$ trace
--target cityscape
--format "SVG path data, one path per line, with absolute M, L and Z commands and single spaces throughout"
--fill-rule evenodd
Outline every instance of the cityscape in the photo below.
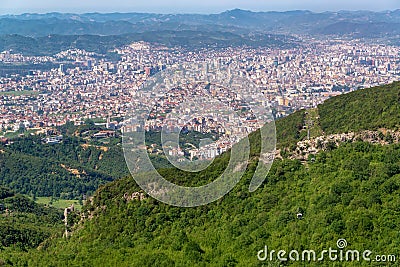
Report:
M 173 48 L 142 42 L 137 42 L 114 50 L 120 57 L 120 61 L 108 61 L 98 54 L 75 49 L 63 51 L 53 56 L 26 57 L 8 50 L 1 53 L 0 59 L 2 63 L 22 63 L 37 64 L 49 61 L 60 66 L 48 71 L 32 70 L 26 75 L 15 74 L 0 78 L 0 89 L 1 111 L 0 128 L 4 139 L 7 135 L 24 131 L 35 133 L 48 133 L 55 127 L 71 122 L 79 126 L 89 119 L 104 123 L 109 130 L 124 129 L 124 120 L 130 107 L 134 108 L 141 101 L 135 94 L 148 78 L 172 66 L 189 62 L 193 64 L 210 59 L 226 65 L 236 62 L 241 74 L 254 83 L 275 118 L 284 117 L 297 110 L 316 107 L 328 98 L 360 89 L 391 83 L 397 80 L 400 74 L 400 51 L 398 47 L 375 44 L 369 44 L 354 40 L 314 40 L 304 39 L 297 48 L 287 50 L 264 48 L 253 49 L 244 47 L 220 49 L 210 49 L 190 52 L 178 47 Z M 175 124 L 180 129 L 185 126 L 187 130 L 208 133 L 212 131 L 218 134 L 221 140 L 200 150 L 196 148 L 189 151 L 190 157 L 212 158 L 226 151 L 237 141 L 257 128 L 247 124 L 232 133 L 225 134 L 226 125 L 218 123 L 218 115 L 214 111 L 214 115 L 198 118 L 193 125 Z M 185 93 L 179 90 L 166 96 L 157 109 L 164 113 L 193 93 L 190 84 Z M 220 98 L 233 99 L 241 96 L 241 92 L 235 92 L 211 88 L 211 94 Z M 149 121 L 148 131 L 158 131 L 162 129 L 163 119 L 155 119 Z M 178 147 L 167 152 L 174 156 L 183 153 Z
M 400 241 L 400 10 L 394 0 L 313 1 L 283 0 L 278 1 L 230 0 L 191 2 L 174 0 L 118 1 L 14 1 L 4 0 L 0 8 L 0 266 L 101 266 L 142 267 L 331 266 L 398 266 Z

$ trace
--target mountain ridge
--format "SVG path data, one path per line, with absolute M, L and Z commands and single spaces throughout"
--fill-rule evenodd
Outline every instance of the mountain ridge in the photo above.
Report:
M 12 33 L 22 35 L 27 34 L 38 37 L 48 34 L 48 29 L 53 29 L 52 34 L 64 34 L 75 32 L 85 34 L 96 34 L 105 35 L 110 34 L 110 27 L 126 33 L 135 33 L 150 29 L 160 23 L 173 23 L 177 25 L 175 30 L 180 30 L 178 25 L 195 26 L 217 25 L 227 27 L 234 26 L 252 31 L 276 33 L 324 35 L 329 34 L 323 31 L 324 28 L 340 22 L 372 24 L 381 23 L 393 24 L 400 23 L 400 10 L 396 10 L 383 12 L 363 11 L 314 12 L 306 10 L 298 10 L 281 12 L 275 11 L 261 12 L 255 12 L 247 10 L 234 9 L 216 14 L 167 14 L 145 13 L 86 13 L 80 14 L 55 12 L 42 14 L 26 13 L 19 15 L 0 15 L 0 35 Z M 336 34 L 346 35 L 339 30 Z M 362 34 L 368 37 L 366 29 Z M 53 19 L 60 19 L 58 23 Z M 31 31 L 25 31 L 28 27 Z M 93 28 L 97 29 L 96 33 Z

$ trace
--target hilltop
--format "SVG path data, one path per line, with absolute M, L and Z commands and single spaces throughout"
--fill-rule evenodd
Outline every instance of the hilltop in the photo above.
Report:
M 321 251 L 330 247 L 335 248 L 337 239 L 346 238 L 349 249 L 370 250 L 377 254 L 396 254 L 400 245 L 397 227 L 400 223 L 400 144 L 393 138 L 388 137 L 388 133 L 397 133 L 400 128 L 400 82 L 389 85 L 361 90 L 330 99 L 316 109 L 299 111 L 276 122 L 280 158 L 276 159 L 265 181 L 257 191 L 250 193 L 248 187 L 256 165 L 256 157 L 259 150 L 259 137 L 257 131 L 250 136 L 252 159 L 244 176 L 239 183 L 228 195 L 209 205 L 193 208 L 180 208 L 163 204 L 145 195 L 131 177 L 120 179 L 100 187 L 82 209 L 82 220 L 74 226 L 74 231 L 70 239 L 54 238 L 48 239 L 39 249 L 26 252 L 0 252 L 0 257 L 5 264 L 43 266 L 54 265 L 85 266 L 263 266 L 257 259 L 257 252 L 267 245 L 269 249 L 299 250 L 310 249 Z M 372 142 L 358 138 L 347 140 L 323 147 L 305 162 L 292 157 L 299 143 L 309 139 L 337 134 L 360 133 L 364 131 L 382 132 L 384 142 Z M 214 179 L 223 171 L 229 158 L 227 153 L 216 159 L 208 169 L 195 175 L 172 169 L 161 169 L 161 173 L 169 180 L 190 185 L 197 185 Z M 302 262 L 287 262 L 291 266 L 304 266 Z M 281 266 L 279 262 L 263 262 L 272 266 Z M 338 266 L 327 260 L 323 266 Z M 309 266 L 321 266 L 319 262 L 311 262 Z M 345 266 L 360 266 L 360 263 L 349 263 Z

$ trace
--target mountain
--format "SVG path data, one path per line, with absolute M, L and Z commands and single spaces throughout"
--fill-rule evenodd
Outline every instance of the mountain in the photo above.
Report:
M 79 14 L 63 13 L 4 15 L 0 16 L 0 35 L 9 34 L 15 34 L 33 37 L 45 36 L 50 34 L 67 35 L 110 35 L 127 34 L 169 30 L 177 31 L 182 30 L 219 31 L 238 33 L 252 32 L 297 34 L 328 35 L 332 34 L 345 35 L 351 33 L 358 33 L 366 38 L 372 35 L 365 30 L 359 33 L 359 28 L 370 26 L 379 28 L 380 32 L 374 30 L 374 35 L 384 36 L 394 32 L 398 35 L 396 28 L 400 22 L 400 10 L 380 12 L 364 11 L 346 11 L 317 13 L 309 11 L 265 12 L 257 12 L 235 9 L 216 14 L 205 15 L 199 14 L 174 14 L 130 13 L 110 13 L 106 14 L 96 13 Z M 348 28 L 351 24 L 358 25 L 355 29 Z M 385 25 L 388 27 L 382 27 L 378 25 Z
M 361 38 L 365 37 L 370 38 L 377 37 L 381 37 L 385 35 L 394 36 L 400 34 L 400 23 L 376 22 L 378 23 L 365 23 L 343 22 L 338 22 L 327 26 L 317 31 L 322 34 L 329 35 L 351 35 L 355 37 L 361 37 Z
M 271 34 L 237 34 L 229 32 L 211 31 L 185 30 L 174 31 L 172 30 L 164 30 L 162 31 L 152 31 L 134 34 L 112 35 L 101 36 L 99 35 L 50 35 L 43 37 L 30 37 L 13 34 L 0 36 L 0 51 L 11 50 L 15 53 L 21 53 L 25 55 L 53 55 L 64 50 L 77 48 L 92 52 L 103 54 L 107 54 L 112 50 L 137 41 L 143 41 L 160 44 L 170 47 L 180 46 L 189 49 L 200 49 L 206 47 L 217 48 L 242 46 L 244 45 L 252 47 L 269 47 L 292 48 L 298 45 L 298 40 L 297 38 Z
M 313 250 L 319 253 L 330 248 L 337 250 L 339 244 L 345 244 L 347 250 L 372 251 L 371 259 L 377 255 L 396 255 L 400 242 L 398 228 L 400 221 L 400 133 L 400 82 L 389 85 L 361 90 L 330 99 L 313 110 L 302 110 L 276 122 L 278 140 L 281 156 L 276 159 L 265 181 L 257 191 L 250 193 L 248 187 L 256 165 L 259 137 L 257 131 L 250 136 L 252 147 L 251 161 L 244 176 L 236 187 L 221 199 L 208 205 L 192 208 L 173 207 L 159 202 L 144 194 L 132 178 L 128 177 L 101 186 L 83 208 L 80 222 L 76 223 L 72 236 L 67 239 L 50 238 L 38 249 L 32 249 L 27 252 L 7 250 L 0 252 L 0 257 L 5 265 L 66 266 L 258 266 L 265 264 L 272 266 L 303 266 L 304 262 L 289 261 L 281 263 L 277 260 L 260 262 L 256 254 L 267 246 L 268 250 L 303 251 Z M 206 170 L 196 174 L 167 169 L 158 170 L 169 180 L 191 186 L 214 180 L 228 163 L 229 154 L 223 154 Z M 299 149 L 300 143 L 308 141 L 306 122 L 313 119 L 310 138 L 326 137 L 332 142 L 305 161 L 295 158 L 288 152 Z M 347 133 L 368 131 L 368 139 L 356 138 L 350 140 L 330 139 L 336 133 L 342 138 Z M 342 264 L 331 260 L 325 255 L 324 262 L 306 260 L 308 266 L 337 266 Z M 360 261 L 346 262 L 346 266 L 376 266 L 373 262 L 365 262 L 361 257 Z M 374 136 L 374 131 L 380 131 L 380 135 Z
M 302 43 L 299 39 L 290 35 L 333 36 L 350 36 L 356 38 L 382 38 L 394 45 L 399 45 L 400 27 L 400 10 L 383 12 L 361 11 L 348 11 L 315 13 L 310 11 L 262 12 L 257 12 L 236 9 L 216 14 L 205 15 L 195 14 L 108 13 L 104 14 L 96 13 L 79 14 L 63 13 L 4 15 L 0 16 L 0 51 L 10 50 L 28 55 L 51 55 L 70 48 L 77 48 L 104 54 L 113 49 L 137 41 L 143 41 L 162 44 L 168 46 L 180 46 L 192 49 L 208 47 L 247 46 L 254 47 L 265 46 L 270 47 L 291 48 Z

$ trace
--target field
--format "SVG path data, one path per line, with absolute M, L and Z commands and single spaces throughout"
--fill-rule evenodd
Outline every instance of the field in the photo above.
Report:
M 0 136 L 4 136 L 6 138 L 12 139 L 17 137 L 22 136 L 26 137 L 32 134 L 34 134 L 39 130 L 35 129 L 30 129 L 28 130 L 27 130 L 22 133 L 21 133 L 17 131 L 11 131 L 1 132 L 0 130 Z
M 52 201 L 51 197 L 38 197 L 37 196 L 36 201 L 39 204 L 43 204 L 51 206 L 56 208 L 63 209 L 64 209 L 72 205 L 73 204 L 76 210 L 81 210 L 82 206 L 83 205 L 79 204 L 79 200 L 71 200 L 57 199 L 53 199 Z

